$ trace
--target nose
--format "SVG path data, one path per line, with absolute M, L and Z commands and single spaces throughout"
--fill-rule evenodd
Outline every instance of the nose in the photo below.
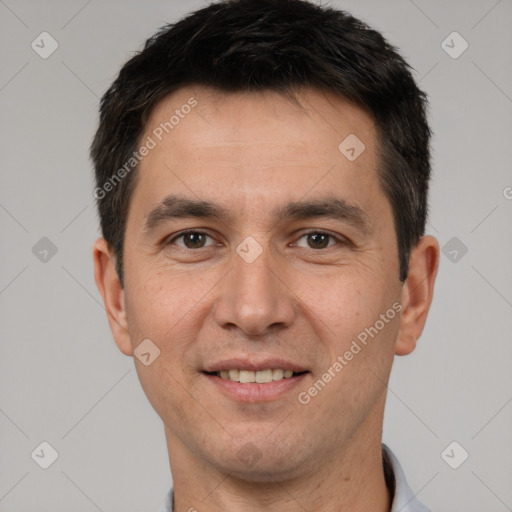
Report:
M 267 247 L 252 263 L 234 251 L 232 269 L 222 281 L 219 289 L 214 312 L 215 320 L 220 327 L 231 329 L 237 328 L 246 335 L 259 336 L 274 333 L 278 330 L 288 327 L 293 323 L 296 312 L 294 296 L 286 277 L 283 273 L 283 267 L 270 255 L 270 251 Z

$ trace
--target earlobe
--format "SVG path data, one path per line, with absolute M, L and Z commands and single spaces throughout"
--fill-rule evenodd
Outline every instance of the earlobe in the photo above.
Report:
M 410 254 L 408 276 L 402 291 L 402 302 L 403 308 L 401 318 L 400 329 L 395 347 L 395 355 L 407 355 L 415 349 L 417 340 L 420 336 L 424 327 L 433 296 L 434 285 L 439 263 L 439 244 L 433 236 L 427 235 L 422 237 L 412 250 Z
M 124 291 L 121 285 L 115 266 L 115 258 L 104 238 L 100 238 L 93 244 L 93 252 L 94 268 L 96 285 L 102 296 L 110 327 L 115 341 L 119 349 L 126 355 L 133 355 L 133 351 L 129 334 L 128 329 Z

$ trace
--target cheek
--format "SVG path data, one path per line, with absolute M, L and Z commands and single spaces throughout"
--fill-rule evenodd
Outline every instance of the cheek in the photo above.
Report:
M 144 339 L 150 339 L 156 346 L 160 352 L 157 358 L 147 367 L 136 359 L 136 368 L 141 385 L 149 401 L 160 416 L 175 419 L 188 412 L 190 396 L 183 390 L 189 385 L 191 373 L 184 365 L 187 351 L 193 348 L 201 322 L 198 318 L 205 293 L 204 287 L 209 283 L 194 282 L 171 270 L 146 269 L 137 273 L 132 272 L 130 282 L 126 282 L 126 305 L 130 337 L 134 350 Z
M 392 298 L 389 289 L 382 280 L 382 276 L 375 272 L 370 272 L 347 269 L 327 276 L 307 278 L 303 281 L 297 294 L 305 306 L 304 311 L 310 310 L 309 316 L 324 323 L 326 331 L 330 333 L 329 338 L 336 340 L 335 343 L 343 343 L 366 327 L 373 324 L 386 309 L 392 306 Z
M 358 400 L 357 391 L 375 396 L 382 387 L 381 381 L 387 381 L 389 371 L 394 355 L 394 348 L 400 324 L 400 314 L 395 309 L 400 306 L 397 300 L 400 296 L 391 285 L 387 285 L 376 276 L 369 280 L 359 279 L 330 279 L 330 294 L 312 294 L 310 305 L 314 315 L 310 315 L 311 322 L 315 324 L 315 330 L 321 331 L 320 339 L 328 356 L 321 373 L 330 370 L 335 376 L 330 390 L 336 394 L 330 398 L 335 402 L 345 400 L 357 407 Z M 344 396 L 344 390 L 346 386 L 354 390 L 350 397 Z M 339 364 L 334 369 L 333 365 L 336 360 Z
M 172 269 L 143 269 L 137 273 L 132 273 L 132 280 L 127 288 L 127 311 L 131 334 L 157 340 L 161 343 L 170 338 L 176 338 L 175 331 L 180 329 L 180 325 L 187 322 L 190 318 L 194 310 L 201 302 L 209 286 L 203 279 L 196 277 L 192 278 Z

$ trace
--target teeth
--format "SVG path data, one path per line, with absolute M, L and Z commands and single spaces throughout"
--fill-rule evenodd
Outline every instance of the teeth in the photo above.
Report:
M 268 369 L 268 370 L 259 371 L 255 372 L 255 379 L 257 383 L 265 383 L 272 382 L 273 378 L 273 374 L 272 370 Z
M 293 375 L 293 371 L 280 369 L 269 369 L 257 371 L 252 371 L 233 369 L 228 370 L 222 370 L 216 374 L 223 379 L 243 383 L 269 383 L 273 381 L 278 381 L 284 378 L 291 378 Z
M 240 373 L 239 370 L 233 369 L 235 370 L 230 370 L 228 371 L 229 377 L 230 380 L 238 382 L 240 381 L 239 374 Z
M 240 382 L 243 383 L 248 383 L 255 382 L 255 373 L 254 371 L 250 371 L 240 370 L 239 375 L 240 373 Z
M 281 369 L 274 369 L 272 372 L 272 379 L 275 381 L 280 380 L 282 379 L 284 375 L 284 371 Z

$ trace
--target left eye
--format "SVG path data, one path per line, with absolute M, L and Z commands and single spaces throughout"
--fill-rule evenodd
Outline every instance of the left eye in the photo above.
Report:
M 331 246 L 335 244 L 329 244 L 329 239 L 334 240 L 339 240 L 335 237 L 327 233 L 316 231 L 312 232 L 306 233 L 299 238 L 299 240 L 306 238 L 308 244 L 310 245 L 305 248 L 323 249 Z M 299 244 L 296 245 L 300 246 Z

